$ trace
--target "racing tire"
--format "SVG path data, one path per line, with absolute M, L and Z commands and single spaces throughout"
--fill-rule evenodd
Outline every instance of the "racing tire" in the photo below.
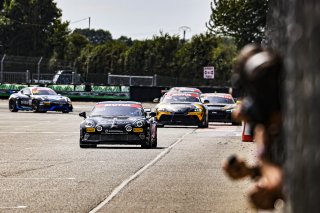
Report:
M 141 144 L 141 148 L 145 149 L 149 149 L 152 148 L 153 142 L 152 138 L 151 137 L 151 133 L 149 128 L 148 133 L 148 135 L 145 140 L 143 140 Z
M 37 100 L 33 100 L 32 103 L 32 111 L 35 113 L 39 112 L 39 102 Z
M 208 128 L 209 126 L 208 116 L 206 116 L 203 120 L 198 126 L 200 128 Z
M 144 140 L 141 144 L 141 148 L 145 149 L 149 149 L 152 148 L 152 144 L 150 139 L 148 139 Z
M 157 148 L 157 139 L 156 137 L 152 143 L 152 148 Z
M 16 101 L 14 100 L 10 100 L 9 103 L 9 110 L 12 112 L 18 112 L 18 107 L 17 109 Z

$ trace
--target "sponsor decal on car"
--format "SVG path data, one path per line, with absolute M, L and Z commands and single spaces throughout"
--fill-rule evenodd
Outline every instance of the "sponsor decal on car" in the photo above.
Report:
M 130 107 L 137 108 L 141 108 L 141 105 L 137 104 L 97 104 L 96 107 Z
M 143 128 L 133 128 L 133 132 L 143 132 Z

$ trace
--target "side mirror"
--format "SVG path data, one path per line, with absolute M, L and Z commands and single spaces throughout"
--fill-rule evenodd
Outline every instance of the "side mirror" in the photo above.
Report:
M 159 103 L 159 98 L 155 98 L 154 100 L 153 98 L 153 103 Z
M 210 101 L 208 100 L 204 100 L 203 103 L 206 104 L 210 103 Z
M 86 117 L 86 112 L 82 112 L 78 114 L 80 115 L 78 116 L 86 118 L 87 116 Z

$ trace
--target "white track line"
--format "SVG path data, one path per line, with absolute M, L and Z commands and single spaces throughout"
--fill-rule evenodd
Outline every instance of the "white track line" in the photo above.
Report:
M 27 206 L 23 206 L 9 207 L 1 207 L 0 205 L 0 209 L 23 209 L 27 208 Z
M 0 132 L 0 134 L 68 134 L 66 133 L 71 134 L 79 134 L 79 132 L 33 132 L 29 131 L 31 132 Z
M 88 213 L 95 213 L 97 212 L 110 202 L 120 191 L 126 187 L 129 183 L 135 179 L 140 175 L 146 170 L 153 165 L 158 161 L 165 155 L 169 152 L 170 152 L 172 148 L 182 141 L 186 136 L 194 132 L 196 130 L 192 130 L 194 131 L 185 134 L 174 143 L 167 148 L 159 154 L 150 162 L 143 167 L 130 177 L 129 178 L 125 180 L 113 190 L 109 196 L 96 207 Z

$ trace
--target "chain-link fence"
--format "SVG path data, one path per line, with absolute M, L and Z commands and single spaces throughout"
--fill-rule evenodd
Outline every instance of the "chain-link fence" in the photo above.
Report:
M 108 85 L 118 85 L 137 86 L 157 86 L 156 79 L 157 81 L 157 77 L 156 75 L 152 76 L 141 76 L 123 75 L 114 75 L 109 73 L 107 83 L 108 81 Z
M 192 76 L 189 78 L 182 78 L 167 76 L 156 75 L 148 76 L 117 75 L 110 73 L 109 74 L 103 73 L 88 73 L 87 70 L 82 73 L 85 78 L 80 76 L 80 74 L 76 72 L 77 68 L 73 63 L 59 60 L 51 60 L 40 57 L 27 57 L 4 55 L 0 55 L 0 61 L 1 65 L 0 70 L 0 83 L 24 83 L 53 84 L 73 84 L 82 83 L 98 85 L 114 85 L 137 86 L 163 86 L 167 87 L 178 86 L 230 86 L 230 82 L 224 82 L 213 79 L 197 79 Z M 65 71 L 63 75 L 57 73 L 60 71 Z M 58 77 L 60 79 L 54 79 Z
M 196 79 L 191 77 L 189 78 L 177 78 L 166 76 L 161 76 L 157 75 L 151 76 L 142 76 L 120 75 L 114 75 L 109 73 L 108 76 L 107 81 L 108 85 L 116 85 L 139 86 L 161 86 L 165 87 L 182 86 L 230 86 L 230 82 L 226 82 L 218 81 L 213 79 L 207 80 L 209 79 Z
M 31 57 L 15 56 L 3 54 L 0 57 L 0 83 L 50 83 L 53 79 L 54 75 L 56 74 L 57 70 L 70 70 L 74 71 L 76 69 L 72 65 L 72 63 L 61 60 L 52 60 L 41 57 Z

